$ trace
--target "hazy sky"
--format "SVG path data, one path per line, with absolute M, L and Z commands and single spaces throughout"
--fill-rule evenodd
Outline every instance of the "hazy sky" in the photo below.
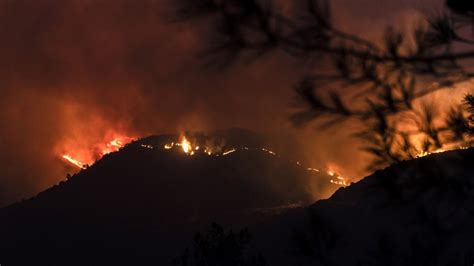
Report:
M 286 55 L 276 53 L 252 64 L 240 65 L 218 73 L 202 68 L 202 62 L 196 56 L 202 45 L 193 26 L 172 24 L 167 21 L 170 9 L 166 0 L 34 0 L 0 0 L 0 101 L 0 205 L 5 202 L 29 196 L 62 180 L 67 170 L 59 155 L 72 147 L 90 147 L 112 132 L 133 136 L 177 132 L 187 129 L 208 129 L 232 127 L 244 127 L 275 135 L 295 138 L 302 146 L 308 160 L 320 167 L 330 163 L 348 175 L 359 176 L 363 167 L 352 159 L 358 147 L 347 131 L 338 129 L 329 132 L 318 132 L 313 128 L 293 129 L 288 121 L 289 106 L 294 97 L 292 87 L 306 68 Z M 434 0 L 415 1 L 333 0 L 334 17 L 341 28 L 373 38 L 380 36 L 385 26 L 391 23 L 408 26 L 419 12 L 433 12 L 441 9 L 442 1 Z

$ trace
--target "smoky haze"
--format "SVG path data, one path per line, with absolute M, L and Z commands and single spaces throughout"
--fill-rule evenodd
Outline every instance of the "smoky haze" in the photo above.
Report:
M 195 56 L 203 47 L 198 30 L 190 24 L 175 24 L 168 22 L 171 6 L 164 0 L 107 0 L 103 1 L 83 0 L 16 0 L 0 0 L 0 59 L 0 102 L 2 110 L 0 116 L 0 205 L 31 196 L 63 179 L 71 169 L 60 157 L 61 153 L 77 147 L 91 148 L 109 134 L 119 134 L 135 137 L 188 130 L 208 130 L 231 127 L 244 127 L 281 139 L 289 140 L 287 145 L 297 146 L 295 156 L 303 156 L 309 164 L 319 167 L 334 167 L 347 176 L 360 177 L 363 173 L 360 161 L 355 162 L 352 158 L 358 147 L 347 131 L 338 130 L 319 132 L 313 128 L 294 129 L 288 121 L 289 107 L 294 97 L 292 87 L 306 68 L 284 54 L 275 53 L 250 64 L 239 64 L 224 71 L 217 72 L 204 68 L 201 60 Z M 358 1 L 334 0 L 335 18 L 349 30 L 362 32 L 368 36 L 378 36 L 385 25 L 413 15 L 416 8 L 430 5 L 434 1 L 391 1 L 382 5 L 370 0 Z M 390 5 L 390 14 L 386 15 L 387 5 Z

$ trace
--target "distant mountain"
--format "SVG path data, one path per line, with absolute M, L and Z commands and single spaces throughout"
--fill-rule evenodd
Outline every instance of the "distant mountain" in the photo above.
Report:
M 264 137 L 247 130 L 233 129 L 209 133 L 189 133 L 185 135 L 190 144 L 188 154 L 183 151 L 182 136 L 176 135 L 151 136 L 131 143 L 117 152 L 105 156 L 93 165 L 55 186 L 28 200 L 0 209 L 0 264 L 5 265 L 139 265 L 154 262 L 156 266 L 165 264 L 185 246 L 195 232 L 215 221 L 225 225 L 241 227 L 257 224 L 282 211 L 311 203 L 313 197 L 308 189 L 308 184 L 327 185 L 330 179 L 327 175 L 306 169 L 295 162 L 289 160 L 270 150 Z

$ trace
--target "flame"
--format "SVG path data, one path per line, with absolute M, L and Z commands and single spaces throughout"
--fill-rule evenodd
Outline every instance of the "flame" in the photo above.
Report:
M 334 163 L 328 163 L 327 168 L 326 173 L 330 178 L 329 182 L 336 185 L 344 187 L 349 186 L 350 184 L 349 178 L 347 178 L 340 174 L 341 170 L 341 167 Z
M 113 140 L 109 143 L 106 145 L 109 147 L 114 147 L 119 148 L 123 147 L 123 144 L 121 140 L 119 139 L 115 139 Z
M 331 179 L 330 181 L 331 183 L 345 187 L 349 185 L 345 180 L 338 177 L 338 179 L 337 180 Z
M 198 146 L 193 147 L 192 143 L 184 136 L 182 136 L 181 139 L 182 140 L 178 143 L 173 143 L 175 142 L 168 143 L 163 146 L 166 150 L 172 149 L 175 146 L 180 146 L 184 153 L 190 155 L 194 155 L 196 150 L 197 151 L 201 148 Z
M 233 147 L 227 150 L 221 151 L 222 147 L 218 147 L 200 146 L 196 144 L 191 142 L 185 135 L 182 135 L 180 141 L 175 143 L 176 142 L 167 143 L 163 145 L 164 150 L 169 150 L 176 146 L 180 147 L 184 153 L 189 155 L 193 155 L 198 152 L 203 153 L 209 155 L 220 156 L 224 156 L 234 152 L 238 150 L 249 150 L 250 148 L 246 146 L 240 147 Z M 261 150 L 274 156 L 278 156 L 276 152 L 265 148 L 253 148 L 253 150 Z M 143 147 L 147 148 L 148 145 L 142 144 Z M 297 163 L 298 165 L 302 165 L 298 162 Z
M 246 146 L 240 147 L 234 147 L 227 150 L 218 152 L 209 147 L 205 146 L 199 146 L 190 142 L 184 135 L 181 137 L 181 141 L 176 143 L 172 142 L 164 145 L 163 148 L 167 150 L 171 149 L 176 146 L 180 148 L 185 154 L 192 155 L 199 153 L 216 156 L 225 156 L 234 152 L 238 150 L 260 150 L 264 152 L 274 156 L 279 156 L 275 152 L 266 148 L 250 148 Z M 346 178 L 345 178 L 332 169 L 336 168 L 337 170 L 337 166 L 331 164 L 328 168 L 332 170 L 326 170 L 327 175 L 331 177 L 330 183 L 345 187 L 349 185 L 349 183 Z M 320 172 L 318 168 L 307 167 L 306 170 L 309 171 Z M 296 160 L 296 164 L 300 167 L 302 167 L 302 163 Z M 142 147 L 148 148 L 151 147 L 150 145 L 142 144 Z
M 61 155 L 61 157 L 69 163 L 77 167 L 82 169 L 86 168 L 86 165 L 90 165 L 105 155 L 117 151 L 125 145 L 134 139 L 130 137 L 122 137 L 116 137 L 111 140 L 104 143 L 100 143 L 95 145 L 90 150 L 82 149 L 72 149 Z M 151 146 L 148 148 L 152 148 Z
M 191 143 L 186 139 L 187 138 L 183 136 L 182 139 L 181 144 L 182 150 L 183 148 L 184 153 L 193 155 Z
M 330 183 L 345 187 L 349 185 L 348 180 L 347 182 L 346 178 L 345 178 L 338 174 L 333 171 L 329 170 L 327 172 L 328 176 L 335 177 L 330 180 Z
M 458 150 L 468 149 L 470 147 L 466 146 L 460 146 L 456 147 L 446 148 L 442 148 L 432 151 L 422 151 L 415 155 L 416 158 L 419 158 L 427 156 L 433 154 L 441 153 L 449 151 Z
M 437 149 L 437 150 L 429 152 L 427 151 L 422 151 L 415 155 L 417 156 L 414 157 L 419 158 L 432 154 L 441 153 L 447 151 L 443 149 Z
M 72 164 L 78 167 L 78 168 L 85 169 L 84 164 L 77 160 L 73 158 L 69 155 L 65 154 L 66 155 L 62 155 L 62 159 L 63 158 Z

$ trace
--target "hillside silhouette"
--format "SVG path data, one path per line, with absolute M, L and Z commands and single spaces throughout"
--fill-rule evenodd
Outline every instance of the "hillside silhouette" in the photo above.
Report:
M 194 134 L 189 138 L 196 143 L 211 143 L 223 151 L 231 149 L 236 150 L 224 156 L 210 155 L 198 151 L 192 156 L 184 153 L 179 146 L 165 151 L 162 146 L 180 139 L 178 135 L 153 136 L 138 140 L 126 146 L 119 151 L 105 156 L 90 167 L 30 199 L 12 205 L 0 210 L 0 230 L 1 234 L 0 257 L 5 265 L 84 265 L 138 264 L 152 262 L 162 264 L 169 261 L 186 243 L 195 232 L 215 221 L 225 225 L 244 227 L 269 218 L 271 211 L 310 203 L 313 197 L 308 190 L 308 181 L 328 184 L 328 176 L 307 170 L 296 163 L 269 152 L 264 147 L 268 144 L 261 135 L 242 129 L 231 129 L 204 134 Z
M 210 155 L 196 149 L 195 155 L 185 154 L 179 145 L 166 149 L 162 147 L 178 140 L 178 135 L 152 136 L 135 141 L 116 152 L 105 156 L 93 165 L 55 186 L 28 200 L 0 209 L 0 257 L 2 265 L 170 265 L 178 259 L 178 265 L 195 265 L 182 263 L 184 258 L 204 258 L 210 261 L 239 261 L 246 257 L 238 250 L 229 250 L 228 246 L 248 245 L 249 252 L 256 255 L 255 265 L 301 265 L 471 265 L 474 258 L 473 201 L 474 181 L 474 149 L 450 151 L 396 164 L 375 173 L 354 184 L 340 189 L 327 200 L 315 201 L 307 186 L 328 186 L 330 177 L 323 173 L 312 171 L 266 148 L 269 143 L 260 135 L 241 129 L 233 129 L 207 134 L 187 134 L 193 143 L 218 146 L 220 151 Z M 217 251 L 222 249 L 230 252 L 235 257 L 227 258 Z M 193 235 L 195 253 L 187 253 L 187 248 L 193 245 Z M 208 255 L 208 244 L 213 248 Z
M 302 230 L 303 224 L 293 225 L 300 230 L 296 237 L 301 256 L 307 258 L 306 263 L 310 265 L 344 265 L 349 266 L 364 265 L 471 265 L 474 261 L 474 186 L 474 148 L 462 150 L 450 151 L 396 164 L 377 172 L 346 188 L 341 188 L 329 199 L 319 201 L 307 208 L 307 231 Z

